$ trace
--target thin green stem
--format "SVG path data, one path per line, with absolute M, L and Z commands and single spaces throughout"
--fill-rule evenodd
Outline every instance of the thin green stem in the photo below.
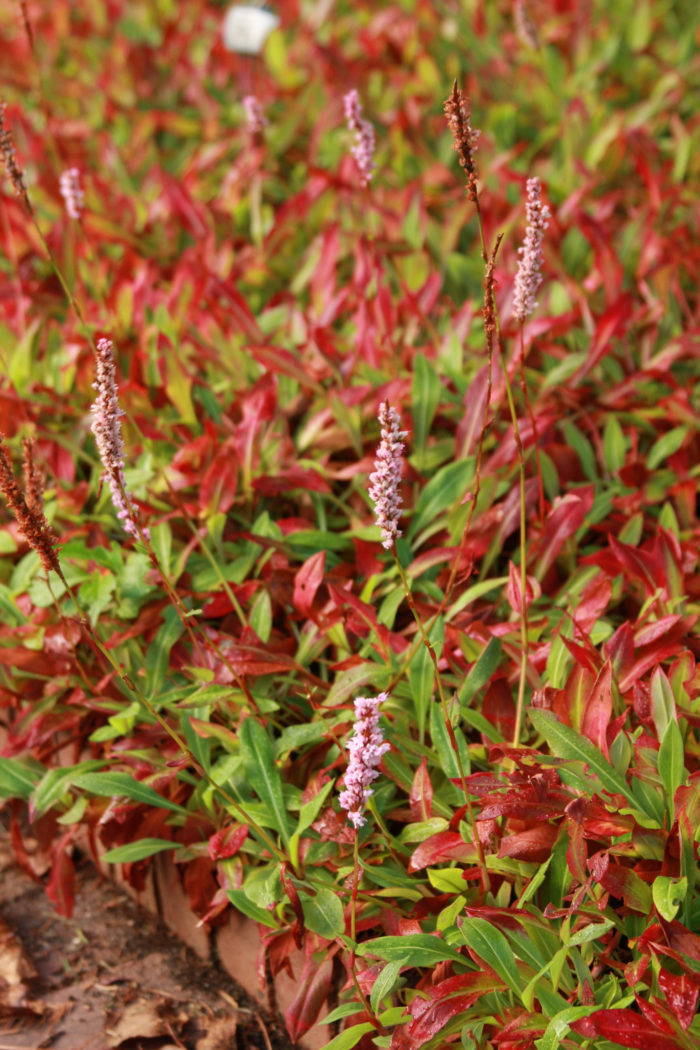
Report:
M 523 711 L 528 655 L 527 562 L 526 537 L 526 502 L 524 454 L 517 420 L 517 416 L 512 391 L 499 334 L 498 339 L 499 356 L 505 380 L 506 391 L 518 455 L 518 464 L 520 495 L 520 565 L 521 611 L 520 619 L 521 635 L 521 656 L 514 732 L 512 742 L 513 747 L 519 746 Z
M 353 860 L 353 881 L 350 908 L 350 935 L 352 943 L 349 959 L 350 974 L 355 989 L 372 1024 L 384 1035 L 385 1030 L 378 1018 L 376 1018 L 366 995 L 362 989 L 357 978 L 355 958 L 356 936 L 356 923 L 357 895 L 360 877 L 359 840 L 359 832 L 356 828 L 354 839 Z
M 538 487 L 540 526 L 544 528 L 545 512 L 544 493 L 537 425 L 533 409 L 528 394 L 525 373 L 524 322 L 521 321 L 519 330 L 520 352 L 520 383 L 524 401 L 530 420 L 533 432 L 533 440 L 535 452 Z
M 471 829 L 472 837 L 480 867 L 484 892 L 490 892 L 490 881 L 483 846 L 477 832 L 476 823 L 466 780 L 466 776 L 458 744 L 451 721 L 439 671 L 436 653 L 416 608 L 407 578 L 401 565 L 394 542 L 392 550 L 410 609 L 419 630 L 422 642 L 429 654 L 434 670 L 434 676 L 442 708 L 445 725 L 455 756 L 465 799 Z

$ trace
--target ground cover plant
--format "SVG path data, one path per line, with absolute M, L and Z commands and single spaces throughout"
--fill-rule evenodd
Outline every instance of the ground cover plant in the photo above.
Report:
M 46 890 L 61 910 L 72 908 L 72 847 L 81 834 L 139 886 L 155 853 L 172 854 L 195 912 L 214 925 L 234 906 L 262 926 L 270 972 L 285 968 L 295 946 L 306 953 L 287 1030 L 300 1039 L 328 1002 L 339 1031 L 330 1046 L 692 1049 L 700 1033 L 700 896 L 697 885 L 698 769 L 698 270 L 698 14 L 687 5 L 650 2 L 311 4 L 278 4 L 281 22 L 258 57 L 227 52 L 220 38 L 224 7 L 204 0 L 43 5 L 26 2 L 3 12 L 3 124 L 0 484 L 7 507 L 0 533 L 0 696 L 6 737 L 0 769 L 16 853 L 25 864 L 20 817 L 24 811 L 55 858 Z

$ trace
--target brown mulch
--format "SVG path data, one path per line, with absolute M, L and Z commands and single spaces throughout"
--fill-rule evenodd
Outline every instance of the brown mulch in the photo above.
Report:
M 17 868 L 7 837 L 0 837 L 0 1050 L 287 1050 L 293 1048 L 279 1020 L 270 1016 L 223 972 L 201 960 L 113 884 L 99 877 L 88 862 L 78 871 L 75 910 L 71 919 L 60 917 L 46 897 L 45 889 Z

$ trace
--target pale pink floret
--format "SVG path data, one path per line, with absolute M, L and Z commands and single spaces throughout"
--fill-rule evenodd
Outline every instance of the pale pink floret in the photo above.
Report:
M 375 147 L 375 136 L 374 129 L 371 123 L 362 117 L 362 108 L 357 90 L 353 89 L 344 96 L 345 114 L 349 129 L 355 133 L 355 145 L 351 148 L 351 152 L 357 164 L 363 185 L 367 185 L 371 179 L 375 166 L 373 158 Z
M 78 220 L 81 216 L 84 203 L 84 194 L 80 186 L 80 174 L 78 169 L 74 167 L 63 172 L 59 179 L 59 186 L 61 194 L 64 199 L 67 213 L 73 219 Z
M 374 790 L 369 786 L 379 775 L 377 768 L 384 754 L 390 749 L 390 745 L 383 740 L 383 734 L 379 724 L 379 705 L 388 699 L 388 694 L 381 692 L 377 698 L 357 698 L 354 704 L 356 720 L 353 735 L 348 745 L 350 757 L 345 777 L 345 789 L 339 797 L 340 806 L 348 812 L 348 819 L 358 829 L 366 823 L 366 818 L 361 814 Z
M 246 95 L 242 101 L 243 106 L 249 131 L 254 134 L 259 134 L 268 123 L 261 104 L 255 95 Z
M 123 443 L 121 433 L 121 418 L 124 414 L 119 405 L 116 381 L 116 369 L 112 341 L 103 338 L 97 342 L 97 379 L 93 386 L 99 393 L 92 407 L 93 421 L 91 426 L 110 489 L 112 501 L 125 530 L 133 535 L 139 535 L 136 523 L 137 511 L 126 488 L 123 470 L 124 460 Z M 141 531 L 148 540 L 150 536 L 148 529 L 142 527 Z
M 513 315 L 517 321 L 522 322 L 534 311 L 538 304 L 535 297 L 543 279 L 541 273 L 543 258 L 541 245 L 550 214 L 549 208 L 541 203 L 541 181 L 535 177 L 528 180 L 526 209 L 527 221 L 526 236 L 523 246 L 517 251 L 521 256 L 515 280 L 513 304 Z
M 386 403 L 381 404 L 379 414 L 379 420 L 381 427 L 381 440 L 375 459 L 375 469 L 369 479 L 370 483 L 369 494 L 375 505 L 375 516 L 382 533 L 382 544 L 386 549 L 390 549 L 396 537 L 400 536 L 401 532 L 398 528 L 402 501 L 398 490 L 401 477 L 404 445 L 402 439 L 406 436 L 406 432 L 399 429 L 400 420 L 397 411 Z

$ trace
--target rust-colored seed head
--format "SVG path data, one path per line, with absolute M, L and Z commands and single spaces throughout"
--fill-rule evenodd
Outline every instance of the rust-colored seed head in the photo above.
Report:
M 453 139 L 453 147 L 458 154 L 460 164 L 467 174 L 468 191 L 469 199 L 477 202 L 477 173 L 475 164 L 474 155 L 478 147 L 479 131 L 472 129 L 469 104 L 455 80 L 451 94 L 444 104 L 444 110 Z
M 6 106 L 5 102 L 0 102 L 0 152 L 4 165 L 17 195 L 21 197 L 27 208 L 30 208 L 26 185 L 24 181 L 24 176 L 16 161 L 15 149 L 12 135 L 5 123 Z
M 37 507 L 37 500 L 41 500 L 36 487 L 36 482 L 32 482 L 29 503 L 18 486 L 0 434 L 0 488 L 16 518 L 20 532 L 27 542 L 38 554 L 46 571 L 53 570 L 61 575 L 60 563 L 55 549 L 56 537 L 46 519 L 41 506 Z
M 23 438 L 23 471 L 25 486 L 27 506 L 32 514 L 43 515 L 43 497 L 44 483 L 43 478 L 36 465 L 34 458 L 34 438 Z

